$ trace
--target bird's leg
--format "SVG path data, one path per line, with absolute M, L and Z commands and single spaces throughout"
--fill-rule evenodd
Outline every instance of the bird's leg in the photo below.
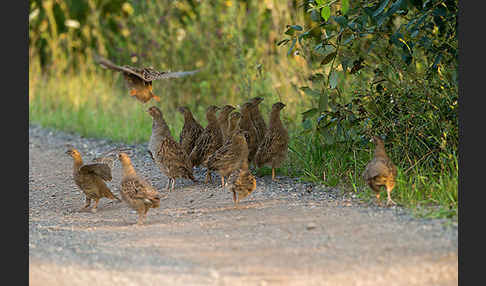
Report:
M 170 192 L 171 191 L 170 188 L 170 184 L 172 179 L 170 178 L 169 178 L 167 183 L 166 190 Z
M 86 196 L 86 201 L 85 205 L 81 210 L 81 211 L 85 210 L 89 207 L 91 203 L 91 199 L 87 197 Z
M 159 103 L 160 101 L 161 100 L 159 96 L 153 95 L 154 100 L 158 101 Z
M 390 194 L 392 190 L 393 189 L 387 188 L 387 205 L 394 204 L 392 205 L 396 205 L 396 201 L 395 203 L 391 198 Z
M 141 225 L 143 224 L 144 216 L 145 208 L 143 209 L 139 208 L 137 211 L 138 215 L 137 225 Z
M 275 181 L 275 168 L 272 167 L 272 181 Z
M 212 178 L 211 173 L 208 169 L 207 171 L 205 184 L 206 183 L 207 184 L 209 180 L 212 184 Z
M 172 178 L 172 190 L 174 190 L 175 180 L 175 178 Z
M 221 176 L 221 181 L 222 185 L 221 186 L 224 191 L 225 182 L 224 177 L 225 176 Z
M 92 213 L 96 213 L 97 211 L 97 207 L 100 200 L 100 198 L 96 198 L 95 201 L 95 203 L 92 209 L 91 210 Z

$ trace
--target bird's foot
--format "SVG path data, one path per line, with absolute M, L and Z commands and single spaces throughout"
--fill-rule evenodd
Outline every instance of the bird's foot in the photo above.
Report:
M 397 203 L 393 201 L 393 200 L 389 198 L 387 201 L 386 205 L 388 206 L 393 205 L 397 205 Z
M 97 208 L 92 208 L 91 211 L 92 213 L 96 213 L 97 212 Z

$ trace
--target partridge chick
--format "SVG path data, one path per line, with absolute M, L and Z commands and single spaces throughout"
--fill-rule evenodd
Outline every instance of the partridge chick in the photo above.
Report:
M 275 168 L 279 167 L 287 157 L 289 137 L 287 129 L 284 126 L 280 118 L 280 112 L 285 106 L 285 104 L 278 102 L 272 105 L 272 110 L 270 116 L 268 129 L 263 140 L 259 146 L 255 156 L 255 160 L 257 167 L 261 167 L 265 165 L 271 166 L 272 170 L 272 180 L 275 181 Z
M 94 59 L 96 63 L 100 64 L 102 67 L 114 70 L 123 73 L 123 77 L 129 88 L 131 96 L 135 96 L 135 98 L 144 103 L 148 102 L 153 97 L 156 101 L 160 101 L 160 97 L 156 96 L 152 91 L 152 81 L 156 80 L 188 76 L 198 72 L 199 70 L 176 72 L 172 72 L 158 71 L 150 67 L 145 67 L 141 68 L 133 67 L 127 65 L 123 66 L 119 66 L 108 60 L 97 55 L 95 55 Z
M 228 132 L 229 123 L 228 119 L 231 112 L 236 109 L 233 106 L 229 105 L 228 105 L 223 106 L 223 107 L 219 113 L 218 118 L 218 123 L 221 129 L 223 137 L 223 142 L 227 140 L 226 139 L 228 138 L 227 130 Z
M 256 188 L 256 180 L 253 175 L 249 172 L 247 160 L 243 160 L 240 168 L 238 176 L 232 184 L 230 190 L 233 194 L 233 200 L 236 208 L 238 205 L 239 201 L 250 195 Z
M 382 139 L 376 136 L 372 136 L 372 140 L 375 145 L 374 157 L 367 165 L 362 175 L 364 179 L 371 189 L 376 192 L 376 198 L 378 202 L 380 195 L 380 187 L 384 186 L 387 192 L 387 205 L 392 204 L 396 204 L 391 198 L 390 194 L 394 187 L 396 182 L 397 171 L 396 167 L 387 155 L 384 147 L 384 143 Z
M 267 129 L 267 125 L 259 109 L 259 104 L 263 101 L 263 97 L 256 97 L 251 99 L 249 102 L 252 103 L 253 107 L 251 110 L 250 116 L 253 123 L 257 131 L 257 137 L 258 145 L 263 140 Z
M 133 209 L 138 212 L 138 219 L 137 224 L 141 225 L 145 219 L 147 213 L 150 208 L 158 208 L 160 205 L 160 196 L 156 189 L 148 182 L 138 176 L 133 166 L 129 157 L 126 153 L 121 152 L 118 156 L 119 161 L 121 162 L 122 168 L 121 195 L 123 200 Z
M 244 136 L 244 132 L 235 132 L 230 141 L 229 141 L 215 152 L 208 157 L 207 161 L 207 165 L 208 171 L 216 171 L 220 174 L 221 178 L 221 187 L 224 188 L 224 178 L 229 175 L 240 167 L 242 160 L 247 161 L 248 155 L 248 147 Z
M 258 149 L 258 134 L 256 129 L 251 118 L 251 111 L 254 105 L 253 103 L 247 102 L 241 106 L 241 117 L 239 123 L 239 128 L 244 131 L 246 131 L 246 138 L 249 152 L 248 157 L 248 163 L 252 162 L 256 153 Z
M 167 186 L 169 192 L 174 189 L 175 181 L 176 178 L 186 178 L 192 180 L 193 182 L 197 182 L 193 175 L 189 160 L 187 154 L 184 150 L 171 136 L 162 114 L 161 110 L 157 106 L 152 106 L 146 111 L 152 116 L 154 124 L 153 123 L 152 136 L 155 142 L 157 142 L 153 150 L 154 160 L 159 168 L 169 179 Z M 169 189 L 171 181 L 173 186 Z
M 198 166 L 202 164 L 205 166 L 205 163 L 208 157 L 221 147 L 223 143 L 222 133 L 217 120 L 216 113 L 219 109 L 217 106 L 211 105 L 207 108 L 206 116 L 208 124 L 201 134 L 197 139 L 194 147 L 189 156 L 192 166 Z M 206 177 L 206 184 L 210 179 L 212 180 L 210 171 L 208 170 Z
M 178 107 L 178 111 L 184 115 L 184 124 L 179 137 L 179 143 L 186 153 L 190 154 L 195 145 L 196 140 L 200 136 L 204 129 L 194 118 L 189 108 L 184 106 L 185 107 Z
M 73 158 L 73 177 L 76 185 L 82 190 L 86 197 L 86 205 L 80 210 L 85 210 L 90 206 L 92 198 L 96 202 L 91 209 L 91 212 L 95 213 L 100 199 L 104 197 L 120 201 L 120 199 L 113 194 L 104 181 L 111 181 L 112 179 L 111 169 L 108 164 L 102 163 L 93 163 L 84 165 L 81 155 L 77 149 L 71 148 L 66 151 L 66 153 Z

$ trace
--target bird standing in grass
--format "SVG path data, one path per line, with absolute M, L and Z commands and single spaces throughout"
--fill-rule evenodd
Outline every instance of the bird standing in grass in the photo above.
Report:
M 111 181 L 112 179 L 111 169 L 109 165 L 105 163 L 98 163 L 84 164 L 81 155 L 78 150 L 74 148 L 70 148 L 65 153 L 73 158 L 73 177 L 76 185 L 82 190 L 86 197 L 86 205 L 80 210 L 86 210 L 91 204 L 91 200 L 94 199 L 95 203 L 91 210 L 91 212 L 95 213 L 100 199 L 104 197 L 120 201 L 120 199 L 113 194 L 104 181 Z
M 193 182 L 197 182 L 192 173 L 192 167 L 189 162 L 187 153 L 184 150 L 171 136 L 161 110 L 155 106 L 151 106 L 147 111 L 153 119 L 152 136 L 154 144 L 152 152 L 154 157 L 154 161 L 160 169 L 169 179 L 167 186 L 167 190 L 172 191 L 174 188 L 176 178 L 186 178 L 192 180 Z M 171 181 L 173 186 L 170 188 Z
M 184 124 L 179 137 L 179 143 L 186 153 L 189 155 L 194 147 L 197 139 L 200 136 L 204 129 L 194 118 L 192 113 L 188 107 L 183 106 L 178 108 L 178 111 L 184 115 Z
M 272 169 L 272 180 L 275 180 L 275 168 L 279 167 L 287 157 L 289 137 L 288 132 L 280 118 L 280 112 L 286 105 L 282 103 L 278 102 L 272 105 L 272 110 L 270 116 L 268 129 L 263 140 L 259 146 L 255 156 L 255 162 L 258 168 L 268 164 Z
M 138 176 L 133 166 L 129 157 L 126 153 L 121 152 L 118 156 L 122 166 L 121 196 L 124 201 L 133 209 L 138 212 L 138 219 L 137 224 L 139 225 L 143 224 L 147 213 L 150 208 L 158 208 L 160 205 L 160 196 L 156 189 L 148 182 Z
M 197 73 L 199 70 L 175 72 L 158 71 L 150 67 L 137 68 L 126 65 L 122 66 L 117 65 L 107 59 L 103 58 L 96 54 L 94 57 L 95 62 L 99 64 L 103 67 L 117 71 L 122 72 L 124 79 L 127 84 L 130 91 L 130 95 L 134 97 L 143 103 L 147 102 L 153 98 L 157 101 L 160 101 L 160 97 L 155 95 L 152 90 L 152 81 L 163 79 L 183 77 Z
M 380 194 L 380 187 L 384 186 L 387 192 L 387 205 L 392 204 L 396 204 L 391 198 L 390 194 L 396 184 L 397 168 L 387 155 L 384 147 L 384 143 L 382 139 L 377 136 L 373 136 L 372 140 L 375 145 L 375 149 L 373 158 L 367 165 L 362 175 L 363 178 L 372 190 L 376 193 L 376 198 L 379 202 Z

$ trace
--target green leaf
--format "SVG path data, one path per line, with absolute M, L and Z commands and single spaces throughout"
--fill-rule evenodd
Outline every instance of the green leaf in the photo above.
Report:
M 310 88 L 306 86 L 302 87 L 300 87 L 300 90 L 304 91 L 305 94 L 308 95 L 315 97 L 319 97 L 321 93 L 319 91 L 313 90 Z
M 328 94 L 326 93 L 322 93 L 319 98 L 319 109 L 321 112 L 327 110 L 328 102 Z
M 291 53 L 294 47 L 297 40 L 298 39 L 294 38 L 293 37 L 291 45 L 287 53 L 287 55 L 288 57 Z
M 319 113 L 318 109 L 317 108 L 314 108 L 310 109 L 302 113 L 303 121 L 304 121 L 309 118 L 314 116 Z
M 375 17 L 382 13 L 386 6 L 388 5 L 389 1 L 390 0 L 384 0 L 377 9 L 373 12 L 372 16 Z
M 346 28 L 347 24 L 347 19 L 343 16 L 338 16 L 337 18 L 336 16 L 334 20 L 344 28 Z
M 321 61 L 321 65 L 325 65 L 332 61 L 336 56 L 336 52 L 333 52 L 329 54 Z
M 329 80 L 330 88 L 332 89 L 336 88 L 336 87 L 338 83 L 338 72 L 334 70 L 331 73 Z
M 299 25 L 292 25 L 289 27 L 297 31 L 301 31 L 304 29 Z
M 349 9 L 349 0 L 341 0 L 341 11 L 344 16 L 348 11 Z
M 318 5 L 323 5 L 324 4 L 324 0 L 315 0 Z
M 326 6 L 322 8 L 321 13 L 322 18 L 326 21 L 328 20 L 331 14 L 331 11 L 329 6 Z

